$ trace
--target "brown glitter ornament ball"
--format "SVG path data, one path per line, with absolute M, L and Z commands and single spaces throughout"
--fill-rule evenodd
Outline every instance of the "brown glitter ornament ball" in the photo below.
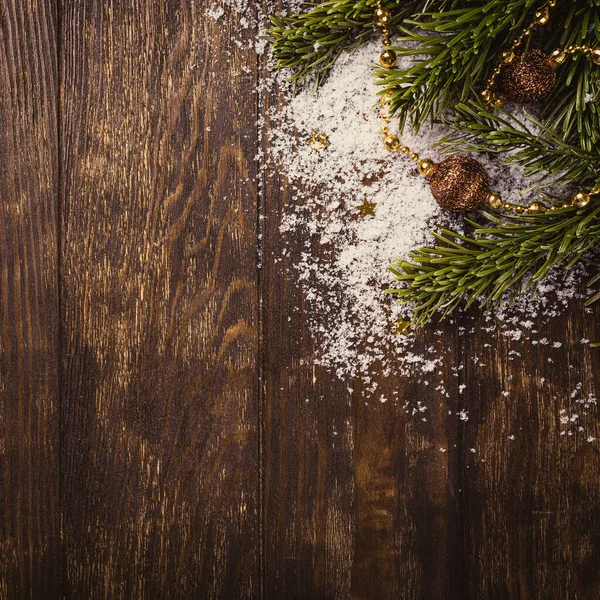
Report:
M 503 65 L 497 81 L 499 89 L 505 97 L 517 103 L 526 104 L 542 100 L 548 97 L 556 84 L 557 77 L 555 69 L 556 65 L 552 58 L 540 50 L 536 49 L 517 56 L 508 64 Z
M 474 208 L 486 199 L 490 192 L 488 175 L 480 163 L 470 157 L 456 156 L 445 160 L 438 165 L 431 176 L 430 183 L 431 192 L 438 203 L 444 208 L 456 212 L 463 212 Z

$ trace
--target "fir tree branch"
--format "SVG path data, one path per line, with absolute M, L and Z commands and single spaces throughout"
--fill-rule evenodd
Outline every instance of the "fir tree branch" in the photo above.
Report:
M 600 157 L 598 149 L 589 150 L 566 142 L 558 133 L 523 110 L 524 119 L 520 119 L 502 110 L 492 112 L 484 107 L 480 101 L 474 101 L 465 104 L 461 103 L 454 107 L 454 117 L 451 124 L 453 132 L 437 143 L 449 154 L 461 152 L 483 152 L 504 153 L 503 162 L 522 166 L 527 177 L 537 176 L 538 180 L 529 189 L 533 189 L 552 184 L 574 184 L 580 186 L 600 184 L 600 173 L 597 168 Z
M 270 16 L 272 26 L 266 37 L 271 43 L 277 69 L 287 68 L 295 69 L 290 79 L 296 85 L 303 86 L 310 77 L 314 77 L 315 86 L 319 86 L 342 53 L 355 50 L 368 40 L 375 31 L 373 20 L 375 5 L 374 0 L 327 0 L 320 4 L 306 3 L 313 7 L 309 12 L 285 16 L 278 14 Z M 416 0 L 384 0 L 381 4 L 391 10 L 393 17 L 393 28 L 414 10 Z
M 514 217 L 507 224 L 491 214 L 482 213 L 492 226 L 487 227 L 468 221 L 476 230 L 471 238 L 446 229 L 434 237 L 443 244 L 430 248 L 421 248 L 409 254 L 409 260 L 398 259 L 390 268 L 399 282 L 409 283 L 407 287 L 388 290 L 402 301 L 413 304 L 413 327 L 422 326 L 439 313 L 444 317 L 462 305 L 467 307 L 477 302 L 483 307 L 502 301 L 509 289 L 514 293 L 533 287 L 545 277 L 552 268 L 561 264 L 566 271 L 583 258 L 600 238 L 600 202 L 592 202 L 585 209 L 569 208 L 537 215 Z M 600 299 L 598 294 L 589 301 Z M 528 284 L 523 282 L 531 274 Z
M 597 66 L 577 54 L 569 63 L 559 68 L 557 84 L 551 96 L 543 107 L 541 117 L 544 122 L 551 123 L 554 131 L 561 132 L 563 139 L 577 143 L 583 149 L 597 152 L 600 141 L 600 71 Z M 549 52 L 557 48 L 586 44 L 592 47 L 600 47 L 600 0 L 578 0 L 574 2 L 564 3 L 568 9 L 557 15 L 557 23 L 563 23 L 563 28 L 550 26 L 547 30 L 545 49 Z
M 531 8 L 543 5 L 543 0 L 494 0 L 466 2 L 453 2 L 451 6 L 441 0 L 430 0 L 425 9 L 410 19 L 405 19 L 401 31 L 404 35 L 394 39 L 394 49 L 399 56 L 413 57 L 415 61 L 409 69 L 376 69 L 375 74 L 378 83 L 387 89 L 381 92 L 391 91 L 390 111 L 399 117 L 401 130 L 408 119 L 417 131 L 424 122 L 439 115 L 452 108 L 455 103 L 467 101 L 472 89 L 482 87 L 494 66 L 500 49 L 508 45 L 528 23 L 532 15 Z
M 455 103 L 465 103 L 474 90 L 482 89 L 497 61 L 499 53 L 510 46 L 513 40 L 531 20 L 533 12 L 546 4 L 543 0 L 496 0 L 448 3 L 443 0 L 431 0 L 424 11 L 404 21 L 401 31 L 404 35 L 396 39 L 394 49 L 399 56 L 412 56 L 415 64 L 406 70 L 378 68 L 375 73 L 379 84 L 392 90 L 390 110 L 398 116 L 402 129 L 408 119 L 417 130 L 428 118 L 435 118 L 454 107 Z M 558 81 L 552 96 L 546 104 L 542 116 L 564 139 L 589 151 L 596 146 L 600 137 L 600 113 L 597 102 L 600 97 L 600 71 L 582 56 L 576 56 L 558 70 Z M 586 44 L 600 47 L 600 0 L 578 0 L 560 4 L 553 11 L 550 25 L 537 32 L 543 47 L 548 53 L 558 47 Z

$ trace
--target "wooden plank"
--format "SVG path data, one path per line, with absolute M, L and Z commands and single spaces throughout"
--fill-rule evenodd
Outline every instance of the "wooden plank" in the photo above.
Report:
M 63 135 L 65 186 L 62 190 L 65 358 L 63 368 L 63 491 L 66 576 L 65 593 L 68 598 L 256 598 L 258 588 L 258 438 L 256 220 L 255 152 L 256 144 L 255 59 L 251 48 L 229 43 L 238 18 L 230 11 L 215 22 L 203 2 L 134 0 L 65 0 L 62 13 Z
M 456 549 L 458 530 L 457 458 L 458 418 L 447 419 L 447 411 L 457 413 L 458 381 L 450 370 L 460 353 L 454 326 L 447 324 L 443 328 L 449 348 L 447 363 L 428 388 L 406 378 L 372 375 L 384 396 L 399 392 L 399 403 L 380 404 L 376 399 L 365 403 L 365 391 L 360 381 L 341 381 L 332 373 L 313 364 L 320 349 L 320 340 L 308 326 L 308 303 L 293 273 L 304 247 L 302 239 L 282 238 L 279 228 L 286 205 L 295 201 L 285 180 L 270 169 L 263 185 L 262 206 L 263 305 L 264 472 L 263 477 L 265 598 L 337 598 L 341 599 L 440 598 L 459 587 L 460 571 Z M 419 398 L 432 409 L 427 422 L 404 413 L 402 404 Z M 263 115 L 286 100 L 275 91 L 265 93 Z M 454 396 L 445 399 L 434 389 L 443 379 Z M 415 352 L 422 352 L 432 341 L 423 335 L 416 343 Z M 316 243 L 310 251 L 326 260 L 326 250 Z M 266 153 L 271 124 L 267 120 Z M 270 76 L 264 67 L 263 80 Z
M 282 198 L 277 192 L 278 182 L 273 180 L 265 194 L 264 291 L 265 420 L 264 467 L 265 586 L 268 598 L 405 598 L 442 597 L 457 584 L 459 573 L 455 548 L 458 534 L 457 454 L 458 416 L 448 420 L 447 413 L 457 414 L 457 391 L 449 398 L 440 398 L 434 389 L 442 381 L 453 382 L 451 368 L 446 365 L 426 391 L 422 384 L 402 378 L 375 377 L 383 396 L 399 393 L 399 402 L 379 405 L 375 399 L 366 403 L 360 381 L 340 382 L 332 372 L 313 366 L 312 359 L 320 348 L 319 339 L 311 336 L 305 316 L 307 308 L 301 290 L 284 273 L 291 272 L 303 246 L 288 244 L 285 256 L 278 228 Z M 426 423 L 402 411 L 401 403 L 418 398 L 433 408 Z M 416 353 L 427 348 L 425 337 L 416 344 Z M 449 325 L 444 333 L 453 345 L 454 336 Z M 452 351 L 447 353 L 451 365 Z
M 57 597 L 59 582 L 59 519 L 58 496 L 59 479 L 58 330 L 58 220 L 56 208 L 58 176 L 57 114 L 56 7 L 52 0 L 4 0 L 0 8 L 0 599 L 32 597 L 44 589 L 50 597 Z
M 593 398 L 589 398 L 599 387 L 600 353 L 581 343 L 582 339 L 594 339 L 596 324 L 594 315 L 585 315 L 581 302 L 573 302 L 564 316 L 549 323 L 534 318 L 536 335 L 525 330 L 525 336 L 538 341 L 546 338 L 550 343 L 532 344 L 530 340 L 515 342 L 498 332 L 465 337 L 467 356 L 477 356 L 480 362 L 466 361 L 465 366 L 465 407 L 470 417 L 461 433 L 463 452 L 461 471 L 463 525 L 461 546 L 467 568 L 464 598 L 597 598 L 600 585 L 600 487 L 600 455 L 597 441 L 600 437 L 597 407 Z

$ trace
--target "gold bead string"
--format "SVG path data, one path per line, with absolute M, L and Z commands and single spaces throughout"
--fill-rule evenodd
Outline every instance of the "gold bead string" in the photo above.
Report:
M 493 105 L 498 106 L 502 106 L 506 99 L 500 94 L 493 91 L 494 85 L 504 66 L 513 62 L 516 56 L 516 52 L 536 28 L 544 26 L 548 24 L 550 20 L 550 10 L 556 6 L 558 0 L 550 0 L 547 6 L 534 14 L 534 19 L 530 25 L 526 27 L 514 42 L 512 46 L 509 50 L 502 52 L 499 63 L 495 68 L 488 80 L 485 88 L 481 94 L 482 99 L 487 106 Z M 579 53 L 588 58 L 596 65 L 600 65 L 600 48 L 593 48 L 586 45 L 578 46 L 572 45 L 564 49 L 556 49 L 550 54 L 550 58 L 556 67 L 564 63 L 568 55 L 574 55 Z
M 388 68 L 392 68 L 396 65 L 397 56 L 395 52 L 389 49 L 391 42 L 390 38 L 391 34 L 389 27 L 392 21 L 392 17 L 391 13 L 387 8 L 383 7 L 381 0 L 377 0 L 377 3 L 375 13 L 375 22 L 376 26 L 380 27 L 383 40 L 384 49 L 380 56 L 380 62 L 383 67 Z
M 381 126 L 380 131 L 383 137 L 384 148 L 391 153 L 400 153 L 408 157 L 412 162 L 416 163 L 419 173 L 426 178 L 431 177 L 438 165 L 430 158 L 422 158 L 408 146 L 402 144 L 399 135 L 391 133 L 389 125 L 391 118 L 388 105 L 391 97 L 391 90 L 381 95 L 379 102 Z M 535 201 L 526 206 L 503 201 L 500 195 L 496 192 L 490 192 L 484 203 L 486 207 L 496 210 L 500 209 L 518 214 L 538 214 L 550 211 L 575 207 L 585 207 L 590 201 L 592 195 L 600 194 L 600 185 L 589 193 L 584 191 L 576 192 L 570 202 L 548 207 L 543 203 Z M 397 57 L 394 51 L 389 49 L 391 32 L 388 26 L 391 22 L 391 12 L 382 6 L 381 0 L 378 0 L 374 20 L 376 26 L 380 27 L 383 40 L 384 50 L 380 56 L 380 64 L 386 68 L 393 68 L 396 63 Z M 549 19 L 549 8 L 553 8 L 558 0 L 551 0 L 546 8 L 535 15 L 536 21 L 526 29 L 513 46 L 513 51 L 519 47 L 526 36 L 530 35 L 533 26 L 546 24 Z M 579 47 L 572 46 L 565 50 L 575 53 Z M 489 85 L 493 86 L 493 80 Z
M 557 49 L 552 52 L 550 56 L 555 64 L 559 65 L 564 63 L 568 55 L 580 54 L 589 59 L 596 65 L 600 65 L 600 48 L 595 48 L 585 45 L 580 46 L 572 45 L 564 49 Z

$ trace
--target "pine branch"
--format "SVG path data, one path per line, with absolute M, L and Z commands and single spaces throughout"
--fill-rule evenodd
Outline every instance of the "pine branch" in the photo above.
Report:
M 598 169 L 600 154 L 597 148 L 590 150 L 568 143 L 556 131 L 535 118 L 523 110 L 524 119 L 520 119 L 502 110 L 489 111 L 479 100 L 454 106 L 454 117 L 451 125 L 453 132 L 438 143 L 449 155 L 461 152 L 483 152 L 504 153 L 503 162 L 522 166 L 527 177 L 537 176 L 538 180 L 529 189 L 533 189 L 552 184 L 574 184 L 580 186 L 600 184 L 600 173 Z
M 271 43 L 277 69 L 288 68 L 295 70 L 289 79 L 301 87 L 313 76 L 316 88 L 323 82 L 332 67 L 343 52 L 355 50 L 368 40 L 375 31 L 373 20 L 375 3 L 371 0 L 328 0 L 320 4 L 306 3 L 313 7 L 309 12 L 285 16 L 278 14 L 270 16 L 272 26 L 266 37 Z M 415 0 L 384 0 L 383 5 L 392 11 L 393 18 L 392 29 L 414 10 Z
M 394 49 L 399 56 L 414 57 L 414 65 L 405 70 L 378 68 L 375 73 L 378 83 L 391 92 L 390 109 L 399 118 L 401 130 L 408 119 L 417 131 L 424 122 L 441 114 L 450 109 L 458 102 L 465 102 L 473 89 L 481 87 L 496 64 L 496 57 L 502 47 L 507 46 L 528 23 L 532 15 L 532 7 L 538 7 L 544 4 L 543 0 L 495 0 L 466 2 L 455 2 L 449 7 L 441 0 L 431 0 L 424 10 L 411 19 L 405 19 L 401 31 L 404 35 L 394 39 Z
M 379 84 L 392 90 L 390 110 L 397 115 L 402 129 L 408 119 L 417 130 L 428 119 L 438 117 L 459 103 L 465 103 L 475 90 L 480 90 L 496 65 L 499 53 L 511 45 L 512 41 L 532 19 L 533 12 L 546 4 L 545 0 L 492 0 L 477 2 L 454 2 L 450 8 L 444 0 L 430 0 L 425 10 L 411 19 L 405 19 L 401 31 L 404 35 L 396 39 L 394 49 L 399 56 L 409 56 L 415 58 L 415 64 L 406 70 L 378 68 L 375 73 Z M 597 145 L 600 134 L 600 113 L 597 102 L 600 97 L 600 71 L 585 58 L 577 56 L 559 69 L 557 85 L 542 117 L 569 142 L 590 151 Z M 554 9 L 551 24 L 537 33 L 546 51 L 573 44 L 600 45 L 600 0 L 578 0 L 562 3 Z
M 467 222 L 475 228 L 473 238 L 446 230 L 434 235 L 441 244 L 431 248 L 421 248 L 409 254 L 409 260 L 398 259 L 390 268 L 398 280 L 410 285 L 387 291 L 405 302 L 413 303 L 413 326 L 423 326 L 439 312 L 444 317 L 462 305 L 469 306 L 477 302 L 483 307 L 500 302 L 510 289 L 515 293 L 533 287 L 545 277 L 552 268 L 561 264 L 566 271 L 583 258 L 600 238 L 600 202 L 592 202 L 585 209 L 569 208 L 537 215 L 514 217 L 507 224 L 492 215 L 482 214 L 493 226 L 485 227 L 471 221 Z M 600 300 L 600 294 L 595 294 L 589 302 Z M 525 279 L 530 273 L 531 277 L 526 284 Z
M 600 70 L 588 60 L 577 54 L 569 63 L 559 68 L 557 84 L 552 95 L 544 105 L 541 116 L 544 122 L 551 123 L 554 131 L 561 132 L 563 139 L 579 145 L 583 149 L 597 152 L 600 141 L 600 111 L 598 107 L 600 100 Z M 586 44 L 593 47 L 600 47 L 600 0 L 579 0 L 563 4 L 569 9 L 557 15 L 556 24 L 563 23 L 563 27 L 550 26 L 547 30 L 545 49 L 549 52 L 557 48 Z

